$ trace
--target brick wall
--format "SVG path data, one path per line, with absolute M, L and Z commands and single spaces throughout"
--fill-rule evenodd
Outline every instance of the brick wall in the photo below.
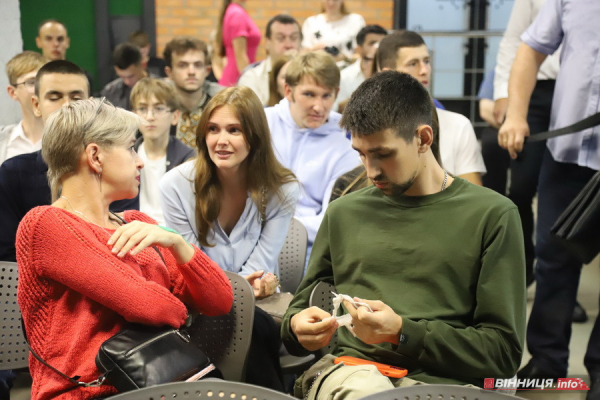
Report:
M 167 42 L 175 35 L 189 35 L 197 37 L 208 42 L 209 34 L 216 27 L 221 5 L 221 0 L 156 0 L 157 54 L 161 54 Z M 246 6 L 248 12 L 264 35 L 267 22 L 272 17 L 280 13 L 288 13 L 297 19 L 301 25 L 307 17 L 319 13 L 321 8 L 321 0 L 248 0 Z M 393 0 L 345 0 L 346 5 L 349 11 L 361 14 L 365 19 L 367 24 L 378 24 L 387 29 L 392 29 L 393 9 Z M 257 56 L 258 61 L 264 57 L 264 49 L 260 46 Z

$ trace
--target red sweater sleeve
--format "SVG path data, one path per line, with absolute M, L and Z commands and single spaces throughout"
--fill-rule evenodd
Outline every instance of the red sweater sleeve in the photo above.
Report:
M 85 223 L 77 217 L 55 207 L 38 207 L 27 214 L 21 223 L 17 235 L 17 257 L 20 265 L 41 278 L 54 281 L 88 297 L 123 316 L 127 321 L 159 326 L 166 325 L 177 327 L 182 325 L 187 315 L 187 310 L 183 303 L 168 290 L 169 280 L 162 278 L 160 272 L 153 268 L 142 268 L 134 257 L 128 256 L 121 259 L 112 254 L 105 243 L 111 235 L 101 228 Z
M 174 257 L 169 250 L 159 249 L 169 270 L 172 293 L 188 305 L 193 305 L 196 310 L 208 316 L 222 315 L 229 312 L 233 303 L 233 297 L 232 288 L 227 277 L 221 268 L 203 252 L 194 245 L 194 256 L 187 264 L 177 265 Z M 138 211 L 126 211 L 125 216 L 126 221 L 137 220 L 148 223 L 157 224 L 154 220 L 145 214 Z

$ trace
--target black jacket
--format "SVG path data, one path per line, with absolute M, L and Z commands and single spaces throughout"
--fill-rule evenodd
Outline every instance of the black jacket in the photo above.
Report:
M 174 136 L 169 136 L 169 141 L 167 147 L 167 169 L 166 167 L 167 172 L 173 168 L 194 157 L 196 154 L 195 150 L 184 144 Z M 123 200 L 118 206 L 123 207 L 112 211 L 118 212 L 130 209 L 134 209 L 139 210 L 140 206 L 139 201 L 139 192 L 137 197 L 129 200 Z M 134 146 L 135 150 L 138 151 L 139 147 L 143 142 L 143 137 L 139 137 Z M 111 209 L 113 205 L 116 206 L 113 202 Z M 141 192 L 141 185 L 140 190 Z
M 41 155 L 41 150 L 33 153 L 24 154 L 10 158 L 0 165 L 0 261 L 16 261 L 16 251 L 15 246 L 16 234 L 19 223 L 26 213 L 34 207 L 51 204 L 51 193 L 46 174 L 48 168 Z M 167 149 L 167 171 L 190 158 L 194 157 L 195 151 L 182 143 L 174 137 L 170 137 Z M 132 199 L 127 199 L 114 202 L 110 205 L 111 211 L 117 212 L 129 209 L 139 209 L 139 195 Z M 140 139 L 136 144 L 137 149 L 144 139 Z

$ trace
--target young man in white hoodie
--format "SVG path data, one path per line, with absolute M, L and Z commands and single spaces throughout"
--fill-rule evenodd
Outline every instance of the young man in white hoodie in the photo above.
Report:
M 322 51 L 318 51 L 297 56 L 290 64 L 286 72 L 285 97 L 279 104 L 265 110 L 276 154 L 280 162 L 287 168 L 293 171 L 301 184 L 302 189 L 296 208 L 295 216 L 307 229 L 309 242 L 308 255 L 325 212 L 334 183 L 339 176 L 357 166 L 360 162 L 339 122 L 341 115 L 331 110 L 339 90 L 340 73 L 332 56 Z

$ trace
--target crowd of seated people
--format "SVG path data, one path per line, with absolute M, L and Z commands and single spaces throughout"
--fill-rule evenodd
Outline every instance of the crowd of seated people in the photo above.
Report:
M 280 343 L 297 356 L 324 347 L 339 326 L 328 310 L 309 308 L 308 299 L 315 284 L 324 281 L 370 305 L 373 312 L 344 303 L 354 322 L 354 333 L 341 330 L 335 356 L 350 355 L 408 368 L 409 376 L 391 384 L 373 368 L 333 367 L 333 356 L 320 360 L 296 381 L 295 395 L 324 398 L 352 375 L 351 398 L 387 388 L 423 382 L 481 386 L 485 377 L 512 378 L 522 358 L 525 323 L 523 244 L 517 210 L 509 200 L 480 186 L 486 170 L 472 125 L 467 118 L 444 109 L 430 94 L 431 68 L 428 49 L 420 35 L 412 31 L 391 32 L 347 11 L 343 0 L 322 0 L 322 12 L 300 24 L 292 15 L 278 14 L 266 24 L 264 60 L 254 63 L 261 34 L 240 0 L 224 0 L 215 42 L 226 63 L 218 84 L 209 80 L 212 56 L 208 38 L 175 36 L 166 44 L 161 59 L 150 59 L 148 35 L 132 31 L 129 42 L 116 45 L 112 59 L 117 78 L 102 89 L 100 99 L 91 99 L 86 72 L 64 58 L 70 42 L 64 25 L 53 19 L 41 24 L 38 45 L 45 55 L 26 51 L 14 57 L 7 66 L 10 96 L 21 105 L 22 123 L 0 129 L 0 260 L 19 262 L 19 301 L 32 348 L 64 373 L 91 380 L 99 375 L 93 360 L 100 344 L 130 321 L 179 327 L 187 315 L 186 306 L 208 315 L 226 314 L 231 309 L 231 288 L 222 270 L 245 276 L 258 300 L 278 292 L 279 258 L 292 218 L 302 223 L 309 234 L 305 276 L 279 329 L 271 316 L 256 307 L 245 382 L 288 392 L 279 363 Z M 108 382 L 98 388 L 75 388 L 32 357 L 32 399 L 98 399 L 117 393 Z M 0 397 L 7 398 L 13 375 L 0 371 Z M 80 335 L 75 348 L 65 338 Z M 439 359 L 447 359 L 452 367 L 439 367 Z M 502 309 L 494 307 L 501 294 Z M 135 306 L 152 302 L 156 308 Z M 157 250 L 167 262 L 162 266 Z

